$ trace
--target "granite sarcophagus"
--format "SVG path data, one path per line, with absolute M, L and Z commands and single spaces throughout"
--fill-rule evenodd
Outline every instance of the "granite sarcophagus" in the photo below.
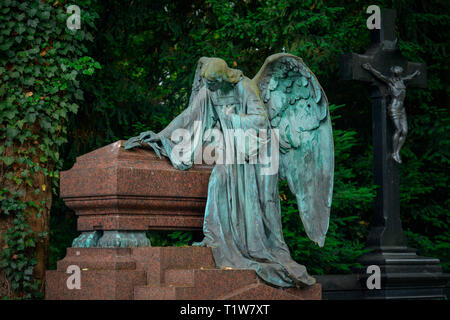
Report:
M 181 171 L 174 168 L 167 158 L 160 159 L 153 151 L 144 149 L 126 150 L 122 147 L 123 141 L 119 141 L 93 151 L 77 158 L 75 165 L 70 170 L 61 172 L 60 189 L 60 195 L 68 207 L 74 210 L 78 217 L 78 230 L 84 232 L 99 230 L 139 231 L 150 230 L 194 230 L 202 228 L 204 211 L 207 195 L 208 182 L 212 167 L 204 165 L 195 166 L 189 170 Z

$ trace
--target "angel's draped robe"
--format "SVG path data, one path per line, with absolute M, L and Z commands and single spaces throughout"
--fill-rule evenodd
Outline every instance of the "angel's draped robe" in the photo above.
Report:
M 278 173 L 270 175 L 262 174 L 260 163 L 252 164 L 248 163 L 240 164 L 216 164 L 210 176 L 203 228 L 204 237 L 203 244 L 211 248 L 217 268 L 252 269 L 266 282 L 279 287 L 290 287 L 300 285 L 312 285 L 316 280 L 309 276 L 304 266 L 297 263 L 291 258 L 289 250 L 284 240 L 281 222 L 281 211 L 278 187 Z M 228 129 L 254 129 L 257 133 L 260 128 L 268 131 L 268 139 L 273 136 L 265 107 L 259 96 L 259 92 L 248 78 L 243 77 L 229 93 L 211 92 L 205 86 L 192 95 L 188 108 L 177 117 L 163 130 L 159 133 L 161 140 L 159 147 L 161 153 L 169 158 L 176 168 L 184 170 L 192 166 L 195 155 L 205 142 L 196 140 L 194 136 L 200 132 L 204 136 L 208 129 L 217 128 L 223 133 Z M 176 144 L 171 139 L 173 131 L 180 128 L 188 130 L 194 145 L 187 156 L 188 161 L 180 162 L 173 157 L 172 151 Z M 223 105 L 235 107 L 229 118 L 223 111 Z M 237 147 L 225 139 L 225 149 Z M 267 143 L 267 153 L 271 154 L 271 143 Z

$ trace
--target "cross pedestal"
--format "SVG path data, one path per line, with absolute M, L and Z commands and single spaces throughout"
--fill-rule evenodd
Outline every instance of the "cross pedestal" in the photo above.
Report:
M 381 273 L 381 289 L 366 290 L 364 294 L 365 298 L 427 298 L 440 299 L 444 298 L 443 289 L 446 283 L 439 259 L 416 256 L 416 249 L 408 248 L 406 238 L 401 224 L 400 213 L 399 178 L 398 165 L 392 158 L 392 138 L 394 130 L 393 124 L 388 115 L 387 108 L 390 99 L 387 86 L 373 77 L 371 73 L 361 67 L 364 63 L 369 63 L 383 74 L 388 75 L 392 66 L 399 66 L 403 68 L 405 74 L 411 74 L 418 69 L 421 75 L 408 82 L 408 87 L 426 87 L 426 67 L 422 64 L 407 61 L 398 49 L 395 31 L 395 10 L 383 10 L 381 16 L 381 29 L 371 31 L 371 44 L 367 51 L 363 54 L 350 53 L 341 57 L 341 64 L 340 78 L 344 80 L 358 80 L 370 83 L 370 93 L 372 101 L 372 125 L 374 152 L 374 176 L 375 184 L 379 186 L 375 201 L 373 219 L 367 240 L 367 247 L 372 251 L 361 257 L 360 262 L 364 267 L 360 271 L 362 288 L 367 288 L 366 283 L 368 276 L 365 269 L 370 265 L 376 265 L 380 267 Z

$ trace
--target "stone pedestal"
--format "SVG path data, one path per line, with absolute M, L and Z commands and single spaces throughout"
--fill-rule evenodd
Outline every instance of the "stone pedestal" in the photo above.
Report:
M 153 151 L 142 149 L 125 150 L 122 146 L 124 141 L 118 141 L 77 158 L 75 165 L 70 170 L 61 172 L 60 195 L 68 207 L 74 210 L 77 216 L 77 229 L 83 233 L 73 241 L 72 247 L 101 247 L 105 248 L 140 246 L 151 246 L 145 235 L 146 230 L 201 230 L 206 202 L 209 177 L 213 167 L 204 165 L 195 166 L 189 170 L 181 171 L 174 168 L 167 158 L 159 159 Z
M 367 299 L 426 299 L 441 300 L 446 299 L 445 292 L 445 287 L 450 279 L 449 274 L 444 274 L 440 265 L 440 259 L 418 256 L 415 249 L 404 247 L 384 247 L 381 249 L 375 249 L 373 252 L 363 255 L 359 261 L 364 267 L 361 271 L 361 286 L 366 289 L 366 282 L 369 275 L 365 271 L 368 265 L 376 265 L 380 267 L 381 273 L 381 289 L 365 290 L 363 296 Z
M 258 300 L 321 300 L 321 285 L 317 284 L 304 289 L 294 288 L 281 289 L 270 286 L 262 282 L 253 270 L 225 269 L 216 269 L 211 249 L 196 247 L 150 247 L 146 248 L 117 248 L 113 249 L 95 248 L 68 248 L 66 257 L 57 263 L 57 271 L 47 271 L 46 294 L 47 299 L 76 300 L 80 299 L 137 300 L 239 300 L 245 299 Z M 67 280 L 72 274 L 66 273 L 69 266 L 76 266 L 80 268 L 80 289 L 68 289 Z

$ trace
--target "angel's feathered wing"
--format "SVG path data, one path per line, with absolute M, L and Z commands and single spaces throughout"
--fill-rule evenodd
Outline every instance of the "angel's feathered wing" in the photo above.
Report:
M 268 112 L 272 127 L 279 130 L 280 156 L 280 179 L 286 179 L 290 189 L 296 196 L 299 212 L 308 237 L 319 245 L 323 246 L 328 228 L 333 186 L 334 160 L 334 151 L 331 124 L 327 98 L 316 77 L 300 58 L 290 54 L 279 53 L 268 57 L 260 70 L 253 80 L 257 85 Z

